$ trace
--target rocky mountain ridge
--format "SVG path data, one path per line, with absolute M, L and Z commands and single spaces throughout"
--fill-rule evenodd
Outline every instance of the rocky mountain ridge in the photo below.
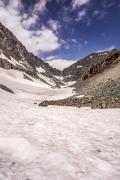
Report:
M 48 103 L 49 105 L 68 106 L 74 106 L 78 107 L 89 106 L 93 108 L 120 108 L 120 51 L 116 49 L 112 49 L 114 50 L 104 52 L 96 53 L 91 54 L 67 68 L 63 70 L 63 76 L 65 81 L 69 82 L 73 81 L 73 84 L 71 85 L 74 89 L 75 94 L 71 97 L 66 99 L 54 101 L 49 101 Z
M 96 74 L 102 73 L 105 69 L 109 68 L 112 64 L 117 64 L 119 62 L 120 58 L 120 51 L 116 49 L 112 49 L 114 50 L 108 51 L 97 53 L 93 53 L 82 59 L 78 61 L 69 67 L 63 70 L 63 74 L 65 81 L 76 81 L 82 79 L 80 80 L 85 80 L 90 77 Z
M 57 86 L 63 85 L 64 83 L 57 79 L 55 76 L 63 74 L 61 72 L 61 71 L 51 67 L 48 63 L 46 63 L 33 54 L 28 52 L 27 50 L 22 44 L 14 35 L 11 31 L 10 31 L 4 26 L 0 23 L 0 67 L 4 68 L 5 69 L 13 69 L 25 72 L 26 73 L 31 76 L 39 79 L 39 73 L 41 73 L 43 75 L 52 79 L 56 85 Z

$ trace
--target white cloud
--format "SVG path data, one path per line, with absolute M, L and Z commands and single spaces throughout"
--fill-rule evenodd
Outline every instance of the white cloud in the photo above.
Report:
M 35 4 L 34 8 L 34 12 L 43 12 L 45 10 L 47 2 L 47 0 L 40 0 Z
M 85 5 L 91 1 L 89 0 L 73 0 L 72 3 L 73 9 L 77 7 L 81 7 L 81 6 Z
M 83 19 L 86 15 L 86 10 L 81 10 L 83 11 L 79 11 L 77 16 L 76 21 L 80 21 L 83 20 Z
M 9 2 L 6 8 L 7 8 L 8 12 L 9 11 L 11 10 L 12 12 L 10 13 L 12 13 L 15 14 L 13 13 L 18 14 L 19 13 L 19 9 L 22 9 L 23 8 L 22 1 L 20 0 L 14 0 L 16 1 L 12 0 L 7 1 Z
M 43 0 L 41 1 L 44 1 L 44 5 L 42 4 L 41 6 L 38 2 L 33 9 L 32 15 L 31 16 L 27 14 L 21 13 L 21 9 L 23 11 L 23 5 L 21 0 L 9 0 L 8 6 L 7 4 L 6 6 L 4 1 L 0 0 L 0 20 L 2 23 L 4 25 L 13 32 L 20 41 L 25 45 L 28 50 L 36 54 L 40 51 L 45 52 L 49 52 L 54 50 L 60 47 L 59 38 L 52 30 L 42 26 L 42 28 L 34 31 L 35 30 L 29 30 L 29 28 L 32 24 L 36 24 L 37 22 L 38 16 L 37 11 L 42 12 L 45 8 L 46 1 Z
M 61 43 L 63 47 L 67 50 L 71 49 L 70 48 L 70 44 L 71 46 L 72 38 L 71 40 L 69 39 L 65 40 L 61 39 Z
M 46 61 L 48 62 L 47 63 L 51 66 L 60 70 L 62 70 L 68 67 L 77 61 L 73 60 L 68 60 L 57 58 L 49 60 L 51 59 L 49 57 L 46 59 L 50 59 Z
M 51 19 L 48 21 L 48 24 L 52 30 L 57 31 L 60 27 L 61 29 L 61 26 L 59 22 L 59 21 Z
M 99 52 L 110 51 L 116 48 L 116 47 L 117 46 L 113 45 L 107 48 L 97 50 L 96 52 Z
M 95 17 L 99 20 L 101 20 L 105 17 L 106 13 L 105 11 L 101 10 L 97 10 L 93 11 L 93 16 Z
M 28 29 L 29 28 L 34 24 L 37 22 L 38 18 L 39 17 L 35 14 L 31 15 L 33 16 L 28 17 L 28 15 L 26 18 L 25 16 L 26 14 L 24 16 L 25 18 L 23 19 L 22 22 L 23 26 L 24 24 L 24 28 Z
M 29 43 L 28 45 L 30 49 L 31 44 L 33 47 L 34 52 L 37 48 L 39 51 L 39 49 L 44 52 L 44 51 L 49 52 L 54 50 L 60 47 L 60 44 L 58 42 L 58 37 L 53 33 L 54 32 L 50 30 L 44 27 L 43 26 L 42 30 L 39 30 L 34 33 L 36 34 L 32 37 L 33 39 L 32 44 Z
M 73 38 L 72 37 L 71 42 L 77 44 L 79 42 L 75 39 Z

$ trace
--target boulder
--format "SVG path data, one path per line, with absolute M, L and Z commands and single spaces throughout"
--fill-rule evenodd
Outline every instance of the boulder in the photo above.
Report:
M 39 102 L 39 106 L 46 107 L 48 106 L 48 101 L 44 101 L 40 103 Z
M 35 105 L 38 105 L 36 104 L 38 103 L 34 102 Z

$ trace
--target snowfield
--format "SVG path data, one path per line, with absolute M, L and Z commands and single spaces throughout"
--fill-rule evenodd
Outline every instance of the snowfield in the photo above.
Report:
M 0 99 L 0 180 L 119 180 L 120 178 L 120 109 L 94 110 L 87 108 L 61 107 L 52 106 L 46 107 L 40 107 L 34 104 L 33 99 L 24 99 L 19 96 L 8 93 L 0 89 L 1 98 Z
M 40 107 L 36 104 L 44 100 L 49 100 L 62 99 L 71 96 L 74 92 L 72 88 L 66 86 L 60 89 L 53 89 L 48 85 L 41 81 L 36 80 L 31 77 L 32 81 L 24 78 L 23 72 L 12 70 L 5 70 L 0 67 L 0 84 L 6 86 L 16 93 L 12 94 L 0 89 L 0 168 L 0 180 L 94 180 L 120 180 L 120 109 L 94 110 L 87 108 L 61 107 L 54 106 L 44 107 Z M 46 81 L 51 81 L 50 79 L 46 79 Z
M 61 99 L 66 98 L 73 95 L 73 88 L 69 87 L 59 88 L 54 89 L 49 85 L 44 82 L 35 79 L 28 75 L 26 76 L 31 77 L 29 78 L 33 80 L 31 81 L 29 80 L 24 78 L 24 75 L 25 73 L 15 70 L 7 70 L 0 68 L 0 84 L 7 86 L 10 89 L 14 92 L 16 93 L 16 95 L 21 97 L 28 98 L 37 99 L 41 100 L 41 101 L 46 99 L 49 100 Z M 55 85 L 50 78 L 46 77 L 41 74 L 39 74 L 40 78 L 44 80 L 45 81 L 50 84 L 51 82 L 51 85 Z

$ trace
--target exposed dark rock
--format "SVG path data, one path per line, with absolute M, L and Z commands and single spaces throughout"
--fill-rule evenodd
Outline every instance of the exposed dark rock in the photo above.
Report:
M 101 153 L 100 152 L 102 151 L 98 149 L 97 152 Z
M 46 107 L 48 106 L 48 101 L 44 101 L 40 103 L 39 106 Z
M 7 86 L 0 84 L 0 87 L 1 89 L 13 94 L 15 94 L 12 90 L 7 87 Z
M 4 68 L 5 69 L 14 69 L 14 66 L 11 64 L 6 60 L 0 58 L 0 67 Z
M 33 81 L 30 77 L 25 74 L 24 73 L 24 78 L 28 80 Z
M 34 104 L 37 105 L 36 101 Z

